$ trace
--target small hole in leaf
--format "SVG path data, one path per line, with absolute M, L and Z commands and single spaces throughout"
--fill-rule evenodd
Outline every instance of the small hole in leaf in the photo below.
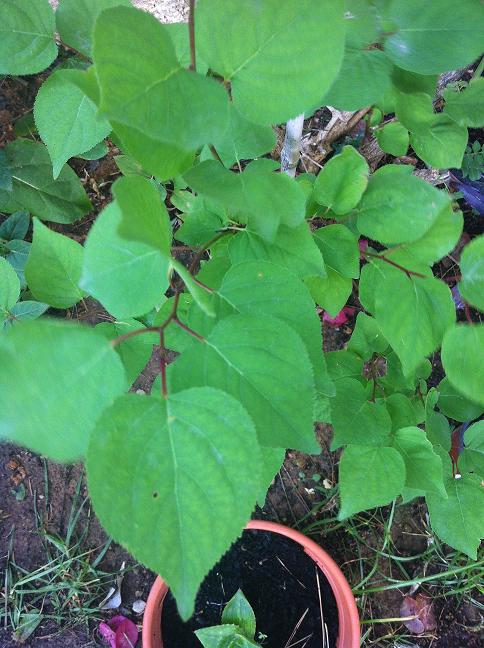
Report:
M 155 493 L 154 491 L 152 497 L 155 499 L 159 497 L 159 493 L 155 491 Z

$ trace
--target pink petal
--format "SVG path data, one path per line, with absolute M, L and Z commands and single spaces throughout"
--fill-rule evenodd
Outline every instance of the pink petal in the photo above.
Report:
M 354 312 L 354 308 L 350 307 L 344 307 L 337 315 L 336 317 L 332 317 L 325 311 L 323 315 L 323 321 L 327 322 L 331 326 L 340 326 L 344 324 L 348 321 L 348 315 L 353 317 Z
M 115 632 L 111 629 L 107 623 L 101 622 L 98 627 L 98 631 L 101 636 L 106 644 L 110 646 L 110 648 L 116 648 L 116 639 Z
M 130 620 L 122 615 L 116 615 L 106 622 L 101 622 L 98 629 L 101 636 L 110 648 L 133 648 L 136 644 L 138 640 L 138 630 L 136 625 Z

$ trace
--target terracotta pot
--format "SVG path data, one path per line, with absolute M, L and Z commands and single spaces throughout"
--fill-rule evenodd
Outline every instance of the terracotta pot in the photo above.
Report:
M 337 648 L 360 648 L 360 636 L 359 617 L 355 601 L 349 585 L 342 572 L 332 558 L 320 547 L 316 543 L 297 531 L 275 523 L 257 520 L 250 520 L 245 529 L 273 532 L 287 537 L 293 540 L 303 547 L 305 552 L 310 556 L 323 572 L 331 587 L 336 600 L 339 618 L 339 632 L 337 642 Z M 150 591 L 143 619 L 142 644 L 143 648 L 163 648 L 161 628 L 161 619 L 163 602 L 169 588 L 159 576 Z

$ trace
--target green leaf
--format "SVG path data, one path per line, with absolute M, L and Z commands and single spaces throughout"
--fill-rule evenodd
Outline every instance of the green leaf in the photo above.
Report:
M 337 392 L 335 397 L 331 400 L 331 413 L 334 435 L 331 446 L 332 451 L 347 444 L 378 446 L 390 443 L 391 420 L 387 410 L 383 404 L 370 402 L 365 389 L 361 383 L 352 378 L 343 378 L 336 383 Z
M 132 337 L 117 345 L 115 349 L 121 360 L 125 370 L 128 382 L 131 385 L 143 370 L 152 355 L 153 345 L 157 345 L 160 341 L 159 336 L 155 333 L 144 333 Z M 101 333 L 110 341 L 135 330 L 145 328 L 139 321 L 129 318 L 123 321 L 104 322 L 96 326 L 96 331 Z
M 384 18 L 393 25 L 392 34 L 385 40 L 385 52 L 395 64 L 407 70 L 426 75 L 444 72 L 460 68 L 473 61 L 481 54 L 482 46 L 481 38 L 484 27 L 482 8 L 480 0 L 462 0 L 457 4 L 450 0 L 441 0 L 437 3 L 429 2 L 424 4 L 419 0 L 394 0 L 384 6 Z
M 248 120 L 237 109 L 234 104 L 230 104 L 229 113 L 229 121 L 227 130 L 220 136 L 212 141 L 218 154 L 226 167 L 230 167 L 237 161 L 248 159 L 253 159 L 270 152 L 274 149 L 276 142 L 276 136 L 272 126 L 258 124 Z M 211 159 L 213 154 L 207 149 L 201 159 Z
M 34 230 L 32 246 L 25 269 L 26 280 L 34 297 L 56 308 L 64 309 L 72 306 L 82 299 L 83 291 L 78 287 L 82 269 L 83 259 L 83 247 L 75 241 L 51 230 L 38 219 L 34 219 Z
M 458 125 L 454 121 L 443 114 L 436 115 L 432 124 L 426 131 L 412 133 L 410 140 L 412 147 L 417 155 L 429 165 L 435 168 L 460 168 L 461 166 L 468 139 L 467 128 Z
M 248 230 L 239 233 L 230 240 L 229 249 L 230 258 L 233 264 L 252 259 L 266 260 L 286 268 L 301 278 L 316 276 L 326 277 L 326 272 L 322 255 L 311 233 L 307 223 L 303 222 L 299 226 L 292 228 L 285 226 L 280 226 L 275 241 L 269 244 L 262 238 L 255 233 Z
M 354 378 L 360 380 L 362 379 L 363 371 L 363 361 L 356 355 L 346 350 L 339 350 L 341 351 L 326 352 L 325 356 L 329 372 L 335 383 L 340 380 L 346 378 Z
M 100 113 L 108 118 L 117 133 L 119 125 L 135 130 L 145 137 L 189 151 L 210 142 L 226 130 L 228 117 L 228 98 L 223 86 L 215 81 L 183 68 L 177 59 L 171 39 L 167 31 L 153 16 L 130 7 L 115 7 L 101 13 L 95 25 L 94 34 L 93 57 L 100 89 Z
M 410 426 L 416 426 L 417 424 L 415 409 L 411 401 L 402 393 L 397 392 L 392 394 L 391 394 L 383 400 L 391 419 L 392 425 L 392 432 L 396 432 L 402 428 L 407 428 Z
M 40 72 L 49 66 L 57 56 L 57 47 L 55 41 L 55 20 L 53 11 L 48 0 L 4 0 L 0 5 L 0 75 L 21 75 L 34 74 Z
M 189 34 L 189 26 L 187 22 L 178 22 L 176 23 L 164 23 L 164 27 L 168 32 L 173 43 L 177 57 L 183 67 L 188 68 L 191 63 L 191 58 Z M 197 62 L 197 71 L 204 76 L 208 70 L 208 65 L 202 60 L 197 46 L 196 64 Z
M 218 162 L 211 160 L 201 163 L 184 174 L 184 178 L 192 189 L 228 209 L 243 223 L 247 223 L 250 229 L 269 242 L 274 242 L 280 223 L 295 227 L 305 220 L 305 195 L 299 184 L 285 174 L 274 173 L 267 160 L 254 161 L 241 173 L 235 173 L 226 169 Z
M 435 493 L 445 498 L 446 492 L 443 481 L 442 462 L 438 454 L 433 451 L 431 442 L 427 440 L 425 432 L 416 426 L 400 428 L 393 436 L 392 445 L 401 455 L 405 463 L 406 474 L 405 487 L 431 493 Z
M 404 375 L 407 376 L 415 370 L 424 358 L 439 347 L 445 332 L 450 328 L 455 320 L 455 306 L 448 286 L 436 278 L 408 276 L 402 271 L 379 261 L 377 274 L 373 274 L 374 308 L 370 308 L 374 315 L 383 335 L 389 342 L 401 361 Z M 362 273 L 362 283 L 368 275 Z
M 130 0 L 62 0 L 57 10 L 56 17 L 57 27 L 61 38 L 64 43 L 73 48 L 88 58 L 92 58 L 92 33 L 97 19 L 100 13 L 106 9 L 120 5 L 127 6 L 131 6 Z
M 77 157 L 82 159 L 91 161 L 98 160 L 104 157 L 108 154 L 109 149 L 107 145 L 103 140 L 88 150 L 78 154 Z
M 467 88 L 460 92 L 453 91 L 449 88 L 446 88 L 443 93 L 445 104 L 444 112 L 461 126 L 475 128 L 479 128 L 484 126 L 484 79 L 480 77 L 471 80 Z
M 445 483 L 448 499 L 429 493 L 425 495 L 429 511 L 431 524 L 433 529 L 440 539 L 456 549 L 465 553 L 473 560 L 477 560 L 477 549 L 484 534 L 482 511 L 484 506 L 484 490 L 482 486 L 480 477 L 465 474 L 461 479 L 448 478 Z
M 183 224 L 176 232 L 176 239 L 184 242 L 192 246 L 198 246 L 203 245 L 208 241 L 212 239 L 223 226 L 222 218 L 216 213 L 210 210 L 205 201 L 202 197 L 190 194 L 194 200 L 190 203 L 194 206 L 188 211 L 179 216 L 183 220 Z
M 4 191 L 11 192 L 13 188 L 12 173 L 8 166 L 5 153 L 3 149 L 0 149 L 0 190 Z
M 343 308 L 352 292 L 352 279 L 344 277 L 339 273 L 328 266 L 327 269 L 327 277 L 309 277 L 304 280 L 310 291 L 312 296 L 316 303 L 327 311 L 331 317 L 335 317 Z
M 315 440 L 312 421 L 314 394 L 314 384 L 311 365 L 305 348 L 299 336 L 286 324 L 278 319 L 268 316 L 263 319 L 252 315 L 233 315 L 220 321 L 210 334 L 204 344 L 189 347 L 168 369 L 171 388 L 176 392 L 188 385 L 222 388 L 240 399 L 254 421 L 261 445 L 272 447 L 296 448 L 309 453 L 318 452 L 319 447 Z
M 481 420 L 468 428 L 465 432 L 464 439 L 465 447 L 459 458 L 459 467 L 464 472 L 468 471 L 473 472 L 480 476 L 484 476 L 484 421 Z
M 472 305 L 484 311 L 484 236 L 480 235 L 465 246 L 460 259 L 460 267 L 462 278 L 458 285 L 459 291 L 463 298 Z
M 296 276 L 281 267 L 265 261 L 248 261 L 232 266 L 225 276 L 218 292 L 237 312 L 244 314 L 250 314 L 262 318 L 268 315 L 276 317 L 285 322 L 299 335 L 305 345 L 315 373 L 315 382 L 318 390 L 329 396 L 334 395 L 334 389 L 328 376 L 322 349 L 321 324 L 308 290 Z
M 107 120 L 97 117 L 97 107 L 78 86 L 70 81 L 80 73 L 75 70 L 60 70 L 48 77 L 41 87 L 37 95 L 34 108 L 34 116 L 38 132 L 48 149 L 53 165 L 53 177 L 57 179 L 65 163 L 71 158 L 90 149 L 106 137 L 111 132 L 111 127 Z M 63 109 L 52 119 L 60 105 Z
M 20 294 L 20 281 L 15 271 L 9 263 L 2 257 L 0 257 L 0 317 L 4 317 L 2 311 L 8 311 L 15 305 L 19 298 Z
M 177 325 L 172 323 L 165 329 L 164 340 L 166 348 L 179 352 L 183 351 L 194 342 L 194 338 L 187 333 Z M 177 317 L 185 324 L 188 312 L 193 300 L 189 293 L 181 293 L 178 303 L 177 312 Z M 156 315 L 152 323 L 153 326 L 159 326 L 165 321 L 172 311 L 173 305 L 174 297 L 170 297 L 165 302 Z
M 233 624 L 238 626 L 245 637 L 250 640 L 254 639 L 256 630 L 256 620 L 254 612 L 250 604 L 247 600 L 240 588 L 226 605 L 222 613 L 222 624 Z
M 345 146 L 341 152 L 326 163 L 316 179 L 313 197 L 318 203 L 326 206 L 338 215 L 345 215 L 355 208 L 359 202 L 368 184 L 369 167 L 364 157 L 359 154 L 353 146 Z
M 425 402 L 425 429 L 427 437 L 433 446 L 439 446 L 446 452 L 450 451 L 451 441 L 451 432 L 449 423 L 446 417 L 439 413 L 433 411 L 439 395 L 436 388 L 430 389 Z
M 391 80 L 392 64 L 383 51 L 375 49 L 358 49 L 347 47 L 339 74 L 323 100 L 323 104 L 333 106 L 346 111 L 354 111 L 366 106 L 377 103 L 391 87 Z
M 100 414 L 126 388 L 126 381 L 121 361 L 105 338 L 90 328 L 66 322 L 43 319 L 14 326 L 4 335 L 0 337 L 0 409 L 2 416 L 0 423 L 0 436 L 26 446 L 57 461 L 72 461 L 84 455 L 90 434 Z
M 77 176 L 69 166 L 65 165 L 62 169 L 57 180 L 53 180 L 52 173 L 52 164 L 47 149 L 43 144 L 26 140 L 17 140 L 7 145 L 5 149 L 8 163 L 12 173 L 13 181 L 13 191 L 9 193 L 0 190 L 0 211 L 12 213 L 21 209 L 25 209 L 33 215 L 45 220 L 69 224 L 75 222 L 91 209 L 91 204 Z
M 240 634 L 238 626 L 232 625 L 221 625 L 204 628 L 201 628 L 195 631 L 195 634 L 205 648 L 260 648 L 260 644 L 256 644 Z
M 248 119 L 262 124 L 280 123 L 301 113 L 318 103 L 337 75 L 343 55 L 344 40 L 343 1 L 337 0 L 323 4 L 302 0 L 295 5 L 291 0 L 266 0 L 263 4 L 256 0 L 247 0 L 242 4 L 236 0 L 201 0 L 197 8 L 197 36 L 200 53 L 211 69 L 230 82 L 234 104 Z
M 90 492 L 96 512 L 107 531 L 139 560 L 164 577 L 175 597 L 182 618 L 187 619 L 192 613 L 198 586 L 206 574 L 241 532 L 251 513 L 258 493 L 260 452 L 253 424 L 244 408 L 227 393 L 205 387 L 185 390 L 163 399 L 130 395 L 121 398 L 101 417 L 88 449 L 87 468 Z
M 315 241 L 322 253 L 326 266 L 334 270 L 346 278 L 358 278 L 360 271 L 360 254 L 357 237 L 346 226 L 339 224 L 333 224 L 318 229 L 314 234 Z
M 397 157 L 406 155 L 409 145 L 409 134 L 407 129 L 399 122 L 391 122 L 386 124 L 380 129 L 376 130 L 376 135 L 379 146 L 385 152 Z
M 388 167 L 382 167 L 371 177 L 368 187 L 360 203 L 357 223 L 359 231 L 372 239 L 388 245 L 416 241 L 427 232 L 437 219 L 440 213 L 449 203 L 449 196 L 444 192 L 438 190 L 423 180 L 412 175 L 405 175 L 401 173 L 397 183 L 393 173 L 385 171 Z
M 169 256 L 172 239 L 172 231 L 167 211 L 161 199 L 160 192 L 153 182 L 141 176 L 133 175 L 116 180 L 113 186 L 112 191 L 123 217 L 119 226 L 119 235 L 124 238 L 142 243 L 156 249 L 165 255 Z
M 162 301 L 162 297 L 168 286 L 169 259 L 159 251 L 143 243 L 122 238 L 118 231 L 123 215 L 118 203 L 114 202 L 104 209 L 98 217 L 90 231 L 85 244 L 83 269 L 80 282 L 80 286 L 103 304 L 106 309 L 117 319 L 129 318 L 144 314 Z
M 348 351 L 355 353 L 364 360 L 370 359 L 374 353 L 383 353 L 388 347 L 388 342 L 383 336 L 376 320 L 365 313 L 361 312 L 357 316 L 355 326 L 350 340 L 347 346 Z
M 463 230 L 463 216 L 460 210 L 454 211 L 451 204 L 447 204 L 439 213 L 434 223 L 423 236 L 415 241 L 398 245 L 394 250 L 390 249 L 386 251 L 385 256 L 392 260 L 396 254 L 398 256 L 402 252 L 416 263 L 432 264 L 439 260 L 456 247 Z
M 41 303 L 36 301 L 27 300 L 18 302 L 11 308 L 4 323 L 4 328 L 15 325 L 23 321 L 34 319 L 36 319 L 42 315 L 49 308 L 48 304 Z
M 446 377 L 440 383 L 438 387 L 439 395 L 438 406 L 440 411 L 448 417 L 461 422 L 470 421 L 479 417 L 484 411 L 484 407 L 467 399 L 454 388 Z
M 342 454 L 339 466 L 339 471 L 341 506 L 338 518 L 342 520 L 360 511 L 388 504 L 400 494 L 405 485 L 405 464 L 399 452 L 392 447 L 375 447 L 355 445 L 349 445 Z
M 27 233 L 30 223 L 30 217 L 27 211 L 18 211 L 9 216 L 0 226 L 0 239 L 8 241 L 23 239 Z
M 22 289 L 26 287 L 25 272 L 25 268 L 30 250 L 31 244 L 23 240 L 14 240 L 7 242 L 5 247 L 8 251 L 6 258 L 17 274 L 18 275 Z
M 482 370 L 484 363 L 484 324 L 470 326 L 466 325 L 459 325 L 449 330 L 443 339 L 441 353 L 442 361 L 447 377 L 452 385 L 461 393 L 472 401 L 484 406 L 484 374 Z

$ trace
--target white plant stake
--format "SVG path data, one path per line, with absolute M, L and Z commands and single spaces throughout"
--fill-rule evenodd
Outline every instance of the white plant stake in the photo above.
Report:
M 292 177 L 295 176 L 296 170 L 300 155 L 301 143 L 304 119 L 304 114 L 300 114 L 295 118 L 288 121 L 286 125 L 286 131 L 284 145 L 281 155 L 281 171 Z

